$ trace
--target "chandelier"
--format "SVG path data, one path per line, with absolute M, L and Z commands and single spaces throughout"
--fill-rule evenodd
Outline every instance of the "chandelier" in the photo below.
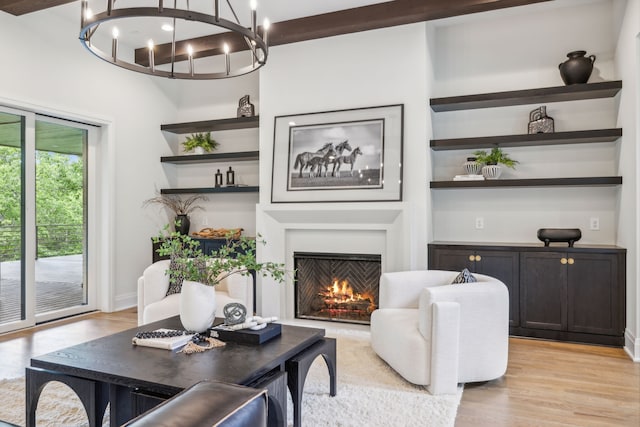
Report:
M 182 0 L 185 9 L 178 8 L 178 0 L 168 1 L 169 6 L 162 0 L 151 0 L 127 1 L 127 7 L 116 8 L 116 0 L 101 0 L 95 1 L 81 0 L 81 11 L 80 40 L 84 47 L 102 60 L 129 70 L 156 76 L 179 79 L 193 79 L 197 80 L 220 79 L 239 76 L 255 71 L 265 65 L 268 57 L 268 34 L 269 22 L 266 18 L 261 28 L 256 25 L 256 0 L 249 1 L 250 26 L 243 26 L 229 0 L 221 5 L 219 0 L 196 0 L 200 9 L 191 9 L 189 0 Z M 104 11 L 96 13 L 91 10 L 92 3 L 102 3 Z M 222 17 L 226 13 L 228 18 Z

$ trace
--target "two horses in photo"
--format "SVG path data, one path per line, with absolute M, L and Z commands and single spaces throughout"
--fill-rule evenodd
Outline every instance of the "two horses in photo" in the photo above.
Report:
M 351 168 L 350 172 L 353 176 L 354 165 L 358 155 L 363 155 L 359 147 L 352 149 L 347 140 L 341 142 L 334 147 L 332 143 L 326 143 L 317 152 L 304 152 L 297 155 L 294 165 L 294 169 L 299 169 L 299 178 L 303 178 L 303 169 L 309 168 L 309 177 L 323 176 L 323 167 L 325 178 L 328 174 L 329 165 L 333 165 L 331 176 L 336 177 L 340 177 L 340 169 L 343 164 L 349 164 Z M 342 155 L 345 150 L 350 151 L 350 154 Z

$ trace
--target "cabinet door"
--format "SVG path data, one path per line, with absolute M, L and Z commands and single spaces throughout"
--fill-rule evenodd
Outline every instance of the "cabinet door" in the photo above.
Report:
M 567 257 L 565 253 L 559 252 L 548 252 L 522 252 L 520 260 L 520 309 L 521 319 L 520 326 L 527 328 L 558 330 L 566 330 L 567 308 Z M 565 263 L 561 263 L 564 258 Z
M 623 328 L 620 319 L 621 310 L 625 310 L 620 305 L 619 273 L 618 258 L 615 254 L 590 254 L 570 253 L 569 257 L 568 276 L 568 331 L 622 336 Z
M 509 326 L 519 326 L 519 252 L 481 250 L 476 252 L 476 266 L 475 271 L 479 273 L 494 277 L 503 282 L 507 286 L 509 293 Z
M 475 271 L 475 252 L 470 249 L 456 249 L 432 248 L 432 252 L 430 255 L 430 261 L 429 269 L 440 270 L 460 271 L 466 268 L 471 271 Z

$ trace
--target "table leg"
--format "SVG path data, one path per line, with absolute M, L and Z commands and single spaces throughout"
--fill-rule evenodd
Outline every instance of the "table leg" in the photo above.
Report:
M 133 411 L 133 401 L 130 388 L 113 384 L 109 384 L 109 388 L 110 414 L 110 427 L 117 427 L 122 425 L 134 418 L 135 415 Z
M 106 384 L 77 377 L 70 376 L 56 372 L 37 368 L 27 367 L 25 371 L 26 379 L 25 395 L 26 426 L 29 427 L 35 427 L 36 423 L 35 414 L 40 396 L 46 384 L 52 381 L 57 381 L 67 385 L 74 391 L 79 398 L 87 414 L 90 427 L 97 427 L 101 426 L 104 415 L 109 400 Z
M 330 384 L 330 395 L 335 396 L 337 392 L 336 379 L 336 339 L 324 337 L 320 340 L 290 359 L 285 363 L 285 367 L 287 374 L 287 384 L 292 396 L 294 418 L 293 423 L 294 427 L 301 427 L 301 407 L 304 385 L 309 368 L 316 358 L 321 355 L 324 359 L 329 372 Z
M 283 371 L 274 370 L 255 381 L 247 386 L 255 388 L 267 390 L 268 404 L 268 427 L 285 427 L 287 419 L 287 411 L 286 407 L 287 403 L 287 374 Z

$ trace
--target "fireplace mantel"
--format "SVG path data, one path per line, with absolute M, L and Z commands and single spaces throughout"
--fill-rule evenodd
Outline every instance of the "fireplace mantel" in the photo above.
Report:
M 264 204 L 261 210 L 280 224 L 349 224 L 353 225 L 362 224 L 393 224 L 401 213 L 406 209 L 405 203 L 400 202 L 367 204 L 359 203 L 338 204 L 334 203 L 292 204 Z

